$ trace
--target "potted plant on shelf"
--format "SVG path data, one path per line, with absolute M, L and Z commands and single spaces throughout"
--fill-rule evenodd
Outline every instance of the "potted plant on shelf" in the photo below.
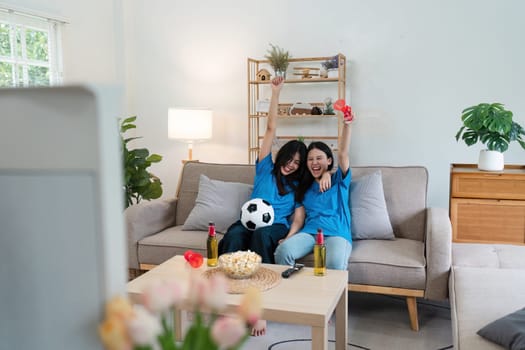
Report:
M 326 77 L 330 78 L 337 78 L 338 76 L 338 70 L 339 64 L 338 55 L 335 55 L 329 59 L 321 63 L 321 64 L 326 71 L 327 73 Z
M 462 111 L 461 117 L 463 124 L 455 136 L 457 142 L 461 138 L 468 146 L 472 146 L 479 141 L 488 148 L 480 151 L 478 166 L 479 170 L 494 171 L 501 171 L 504 167 L 504 161 L 503 154 L 508 148 L 510 141 L 517 141 L 525 150 L 525 131 L 522 126 L 513 121 L 513 113 L 504 109 L 504 105 L 500 103 L 482 103 L 475 106 L 468 107 Z
M 276 76 L 282 76 L 286 79 L 286 71 L 289 64 L 289 60 L 291 57 L 288 51 L 286 51 L 278 46 L 274 45 L 270 43 L 271 48 L 267 50 L 268 54 L 264 57 L 270 61 L 270 64 L 274 70 Z
M 133 116 L 125 119 L 120 123 L 121 147 L 124 179 L 123 184 L 125 207 L 126 208 L 135 203 L 139 203 L 142 199 L 149 200 L 159 198 L 162 194 L 161 180 L 146 169 L 153 163 L 157 163 L 162 160 L 162 156 L 155 154 L 150 154 L 147 148 L 133 149 L 128 149 L 127 145 L 131 141 L 142 137 L 123 138 L 127 130 L 137 127 L 134 123 L 137 117 Z

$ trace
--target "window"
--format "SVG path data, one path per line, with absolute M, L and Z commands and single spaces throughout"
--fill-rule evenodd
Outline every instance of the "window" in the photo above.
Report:
M 0 87 L 33 86 L 43 86 L 56 85 L 62 83 L 62 59 L 60 31 L 64 22 L 37 15 L 23 13 L 16 10 L 0 8 Z

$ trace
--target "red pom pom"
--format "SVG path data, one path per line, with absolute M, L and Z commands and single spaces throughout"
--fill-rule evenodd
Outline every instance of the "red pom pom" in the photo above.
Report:
M 193 250 L 188 250 L 184 253 L 184 257 L 187 262 L 194 268 L 196 268 L 200 267 L 203 263 L 203 257 L 201 254 L 191 251 Z
M 339 111 L 343 111 L 343 109 L 346 105 L 346 103 L 344 99 L 339 99 L 334 103 L 333 107 L 334 109 Z

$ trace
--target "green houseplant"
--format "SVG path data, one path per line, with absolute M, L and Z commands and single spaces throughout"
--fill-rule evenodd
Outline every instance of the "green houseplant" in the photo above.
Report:
M 124 179 L 124 196 L 126 208 L 135 203 L 139 203 L 142 199 L 149 200 L 159 198 L 162 194 L 161 180 L 146 169 L 153 163 L 157 163 L 162 160 L 162 156 L 155 154 L 150 154 L 147 148 L 132 149 L 128 149 L 128 143 L 133 140 L 141 138 L 141 137 L 124 138 L 124 134 L 130 129 L 136 128 L 135 121 L 137 117 L 133 116 L 123 120 L 120 125 L 120 130 Z
M 288 68 L 290 56 L 289 52 L 277 46 L 270 43 L 270 49 L 267 50 L 267 55 L 264 57 L 269 60 L 271 65 L 274 70 L 276 75 L 285 77 L 287 68 Z
M 525 135 L 525 131 L 521 125 L 513 121 L 513 112 L 505 110 L 504 105 L 500 103 L 482 103 L 467 108 L 462 111 L 461 119 L 464 125 L 459 129 L 455 137 L 458 142 L 461 138 L 469 147 L 479 142 L 486 146 L 488 150 L 481 150 L 487 154 L 480 153 L 480 162 L 479 167 L 483 170 L 503 170 L 503 154 L 508 148 L 510 142 L 517 141 L 525 150 L 525 141 L 523 138 Z M 501 157 L 499 169 L 484 169 L 481 163 L 482 158 L 489 154 Z

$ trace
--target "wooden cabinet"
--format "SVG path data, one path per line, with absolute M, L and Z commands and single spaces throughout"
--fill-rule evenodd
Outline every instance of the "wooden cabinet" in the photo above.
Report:
M 274 143 L 276 149 L 283 143 L 293 139 L 301 138 L 305 140 L 318 140 L 326 142 L 336 152 L 338 138 L 341 133 L 343 119 L 341 113 L 315 115 L 308 113 L 292 115 L 288 112 L 293 104 L 300 102 L 323 109 L 325 105 L 324 100 L 329 96 L 334 103 L 337 99 L 344 99 L 346 91 L 346 57 L 340 53 L 334 56 L 301 58 L 293 58 L 289 60 L 290 64 L 287 70 L 286 85 L 281 93 L 279 107 L 279 119 L 286 119 L 280 121 L 277 138 Z M 271 93 L 269 73 L 273 71 L 268 60 L 259 60 L 248 57 L 248 155 L 249 163 L 255 163 L 265 130 L 267 113 L 258 111 L 257 105 L 266 98 L 270 99 Z M 322 77 L 318 74 L 321 70 L 321 64 L 325 61 L 336 57 L 339 65 L 336 77 Z M 318 124 L 327 127 L 328 131 L 323 133 L 317 132 L 308 132 L 304 126 L 310 124 L 315 131 Z M 284 95 L 294 89 L 297 93 L 294 98 Z M 304 74 L 305 69 L 315 75 Z M 280 126 L 286 124 L 284 128 Z
M 453 242 L 501 243 L 525 244 L 525 166 L 517 165 L 506 165 L 504 170 L 500 172 L 488 172 L 478 170 L 476 165 L 470 164 L 452 164 L 450 175 L 450 215 L 453 231 Z

